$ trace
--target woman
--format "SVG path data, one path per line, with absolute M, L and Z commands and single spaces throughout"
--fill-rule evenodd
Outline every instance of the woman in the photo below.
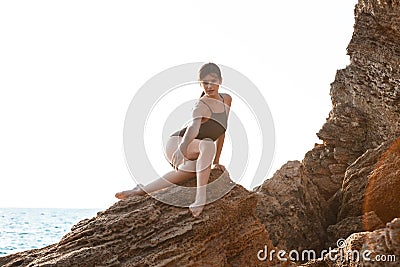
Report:
M 222 94 L 218 92 L 222 81 L 221 71 L 217 65 L 213 63 L 207 63 L 202 66 L 199 71 L 199 81 L 203 89 L 203 93 L 193 109 L 192 116 L 192 120 L 189 126 L 181 130 L 174 133 L 170 136 L 166 145 L 166 156 L 170 163 L 174 169 L 155 181 L 145 186 L 139 185 L 133 189 L 117 193 L 115 196 L 120 199 L 124 199 L 131 196 L 138 195 L 142 195 L 168 187 L 172 183 L 179 183 L 195 176 L 197 180 L 197 185 L 195 202 L 190 205 L 189 208 L 195 218 L 199 216 L 203 209 L 206 201 L 206 187 L 210 174 L 211 168 L 217 168 L 225 171 L 225 166 L 218 164 L 224 141 L 228 117 L 232 99 L 230 95 L 226 94 Z

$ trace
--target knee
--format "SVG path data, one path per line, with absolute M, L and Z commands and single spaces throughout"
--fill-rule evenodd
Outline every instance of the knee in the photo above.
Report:
M 209 139 L 204 139 L 200 141 L 199 148 L 200 152 L 207 152 L 214 153 L 216 149 L 213 140 Z
M 173 154 L 176 150 L 178 148 L 179 142 L 180 140 L 174 136 L 169 138 L 164 147 L 165 156 L 166 156 L 169 161 L 171 159 Z

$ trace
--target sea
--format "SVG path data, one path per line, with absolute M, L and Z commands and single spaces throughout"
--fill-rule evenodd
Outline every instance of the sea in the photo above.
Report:
M 100 209 L 65 209 L 43 208 L 0 208 L 0 257 L 22 251 L 27 250 L 44 247 L 51 244 L 57 243 L 64 235 L 70 231 L 71 227 L 81 220 L 94 217 Z

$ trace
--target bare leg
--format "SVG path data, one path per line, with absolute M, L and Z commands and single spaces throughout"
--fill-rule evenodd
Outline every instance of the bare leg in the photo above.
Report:
M 148 193 L 160 190 L 161 189 L 165 188 L 171 185 L 172 182 L 174 184 L 179 183 L 185 181 L 196 176 L 194 172 L 188 172 L 179 170 L 177 171 L 174 170 L 167 173 L 160 178 L 147 185 L 143 187 L 143 190 L 147 192 Z
M 206 186 L 208 182 L 211 169 L 211 164 L 215 154 L 215 144 L 210 140 L 202 140 L 194 139 L 189 145 L 187 149 L 187 155 L 189 160 L 196 160 L 196 172 L 184 171 L 181 170 L 168 172 L 164 176 L 141 188 L 137 187 L 133 189 L 117 193 L 116 197 L 120 199 L 124 199 L 131 196 L 142 195 L 165 188 L 171 185 L 171 183 L 179 183 L 195 176 L 197 177 L 196 201 L 190 205 L 189 208 L 195 218 L 200 215 L 206 202 Z M 172 154 L 176 149 L 180 141 L 179 137 L 173 136 L 175 137 L 171 137 L 167 145 L 166 153 L 169 160 Z
M 132 196 L 137 195 L 141 195 L 142 191 L 139 185 L 136 186 L 136 187 L 130 190 L 127 190 L 119 192 L 115 194 L 115 197 L 119 199 L 125 199 Z
M 197 182 L 196 197 L 195 202 L 190 205 L 189 208 L 192 213 L 195 218 L 200 215 L 203 209 L 206 202 L 206 186 L 208 182 L 211 169 L 211 164 L 214 157 L 215 151 L 215 145 L 212 141 L 204 140 L 200 142 L 199 149 L 200 152 L 197 161 L 196 166 Z
M 128 197 L 138 195 L 142 195 L 162 189 L 169 186 L 171 182 L 172 183 L 176 183 L 187 179 L 195 176 L 195 172 L 187 172 L 179 170 L 180 171 L 172 171 L 167 173 L 160 178 L 145 186 L 138 186 L 133 189 L 120 192 L 114 195 L 120 199 L 124 199 Z M 182 139 L 182 137 L 176 136 L 171 136 L 166 144 L 165 151 L 166 156 L 169 162 L 171 162 L 171 158 L 173 154 L 176 150 Z M 190 145 L 192 151 L 198 150 L 198 144 L 201 140 L 194 140 Z M 195 153 L 189 156 L 197 158 Z
M 145 186 L 137 187 L 131 190 L 128 190 L 117 193 L 115 196 L 120 199 L 125 199 L 132 196 L 138 195 L 138 196 L 153 192 L 167 187 L 171 185 L 171 183 L 177 183 L 182 182 L 191 178 L 195 176 L 195 172 L 187 172 L 179 170 L 177 171 L 171 171 L 156 180 Z

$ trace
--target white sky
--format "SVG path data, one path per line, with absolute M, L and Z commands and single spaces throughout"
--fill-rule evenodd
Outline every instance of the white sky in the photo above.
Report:
M 137 89 L 154 75 L 172 66 L 192 62 L 213 62 L 231 67 L 246 75 L 262 92 L 271 110 L 275 123 L 277 142 L 274 162 L 269 177 L 288 160 L 302 160 L 306 152 L 319 142 L 315 134 L 322 126 L 331 108 L 329 90 L 337 69 L 343 68 L 350 62 L 345 52 L 353 30 L 353 10 L 357 0 L 257 1 L 96 1 L 0 1 L 0 207 L 47 207 L 106 208 L 116 201 L 114 193 L 134 185 L 124 161 L 122 137 L 126 111 Z

